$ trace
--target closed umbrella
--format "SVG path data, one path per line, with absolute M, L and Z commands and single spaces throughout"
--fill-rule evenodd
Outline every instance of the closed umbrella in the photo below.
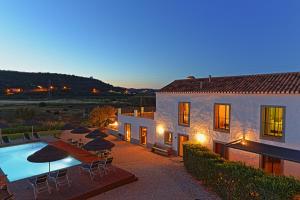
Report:
M 84 149 L 90 151 L 97 151 L 108 150 L 114 147 L 115 145 L 115 144 L 111 142 L 99 137 L 100 138 L 97 138 L 87 143 L 83 146 Z
M 63 159 L 69 156 L 68 155 L 65 151 L 64 151 L 55 147 L 52 145 L 47 145 L 38 151 L 27 157 L 27 160 L 31 162 L 38 163 L 42 163 L 49 162 L 49 173 L 50 171 L 50 162 L 52 162 Z
M 107 134 L 103 132 L 98 129 L 95 130 L 86 135 L 85 137 L 88 138 L 94 139 L 100 137 L 100 138 L 104 138 L 108 136 Z
M 90 129 L 89 129 L 85 127 L 82 126 L 78 127 L 72 130 L 71 133 L 76 134 L 85 134 L 91 132 Z

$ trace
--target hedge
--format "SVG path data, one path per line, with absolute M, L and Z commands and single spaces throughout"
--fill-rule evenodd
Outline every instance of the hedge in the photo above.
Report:
M 300 181 L 299 181 L 292 177 L 278 176 L 267 174 L 260 169 L 258 169 L 248 166 L 240 162 L 234 162 L 225 160 L 205 147 L 204 147 L 199 144 L 184 144 L 184 155 L 183 153 L 184 164 L 187 171 L 218 194 L 223 199 L 242 200 L 281 200 L 292 199 L 295 195 L 300 193 Z

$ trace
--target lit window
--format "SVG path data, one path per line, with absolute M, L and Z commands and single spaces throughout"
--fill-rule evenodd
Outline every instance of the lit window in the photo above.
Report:
M 282 137 L 283 135 L 284 115 L 285 110 L 284 107 L 268 106 L 263 106 L 262 109 L 262 132 L 264 136 Z
M 166 131 L 164 134 L 164 143 L 167 145 L 172 145 L 172 132 Z
M 188 126 L 189 126 L 190 122 L 190 103 L 188 102 L 180 102 L 179 105 L 178 115 L 179 121 L 179 125 Z
M 214 127 L 215 129 L 220 131 L 229 132 L 230 128 L 230 105 L 228 104 L 215 104 L 214 109 L 215 120 L 214 121 Z

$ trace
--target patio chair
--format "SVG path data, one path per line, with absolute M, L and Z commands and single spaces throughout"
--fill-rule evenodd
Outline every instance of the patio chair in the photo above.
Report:
M 107 159 L 106 157 L 105 168 L 105 173 L 107 174 L 110 170 L 115 171 L 115 169 L 112 165 L 113 157 L 108 157 Z
M 1 199 L 4 200 L 12 200 L 14 199 L 14 195 L 9 191 L 7 185 L 6 185 L 2 187 L 0 192 L 1 194 Z
M 40 140 L 40 137 L 38 133 L 36 131 L 35 133 L 34 131 L 33 136 L 36 140 Z
M 2 142 L 6 144 L 10 144 L 11 142 L 8 136 L 2 136 Z
M 82 164 L 81 167 L 81 171 L 85 171 L 89 173 L 91 180 L 93 180 L 94 176 L 98 174 L 96 173 L 100 173 L 99 166 L 100 161 L 96 160 L 98 161 L 94 161 L 90 164 Z
M 37 197 L 38 193 L 47 192 L 50 194 L 51 194 L 51 190 L 48 183 L 47 177 L 46 173 L 45 175 L 38 176 L 34 178 L 29 179 L 29 183 L 32 185 L 34 193 L 34 198 L 37 199 Z
M 24 140 L 30 141 L 31 139 L 30 135 L 28 133 L 24 133 L 23 136 L 24 136 Z
M 57 171 L 49 173 L 49 178 L 54 181 L 56 188 L 56 190 L 59 190 L 59 186 L 63 186 L 68 185 L 69 187 L 71 186 L 68 176 L 68 170 L 66 169 L 62 169 Z
M 104 172 L 102 173 L 107 174 L 106 167 L 106 159 L 102 160 L 99 160 L 99 164 L 98 167 L 100 171 L 100 173 Z

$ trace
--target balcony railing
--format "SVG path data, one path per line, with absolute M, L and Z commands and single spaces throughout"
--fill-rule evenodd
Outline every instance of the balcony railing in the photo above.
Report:
M 135 109 L 132 111 L 127 111 L 129 110 L 123 111 L 119 107 L 118 112 L 119 116 L 121 113 L 121 115 L 130 116 L 144 118 L 150 119 L 154 119 L 154 111 L 149 111 L 145 112 L 143 108 L 143 107 L 139 110 Z

